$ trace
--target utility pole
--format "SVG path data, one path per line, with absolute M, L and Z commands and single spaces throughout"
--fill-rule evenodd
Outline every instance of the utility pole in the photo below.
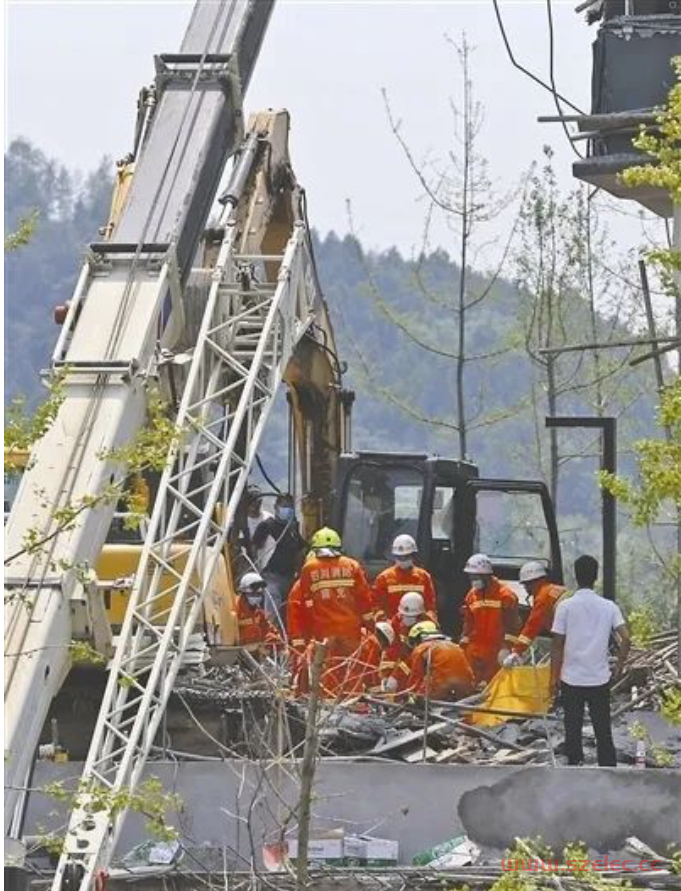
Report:
M 546 416 L 546 428 L 596 428 L 602 430 L 601 470 L 615 474 L 617 469 L 616 432 L 616 417 L 587 416 L 583 417 L 559 416 Z M 602 494 L 602 567 L 603 593 L 605 598 L 615 602 L 616 596 L 616 501 L 614 496 L 604 488 Z

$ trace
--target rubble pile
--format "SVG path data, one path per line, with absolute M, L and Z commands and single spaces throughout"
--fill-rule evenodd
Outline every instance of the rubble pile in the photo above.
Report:
M 457 703 L 431 703 L 396 701 L 370 695 L 358 696 L 346 701 L 327 701 L 322 704 L 318 730 L 321 756 L 367 756 L 413 763 L 419 762 L 486 765 L 529 765 L 560 764 L 563 753 L 562 711 L 559 700 L 550 714 L 531 714 L 525 717 L 515 712 L 500 712 L 486 704 L 482 693 Z M 647 649 L 632 649 L 621 678 L 613 687 L 613 730 L 619 764 L 655 767 L 681 767 L 681 733 L 659 714 L 665 696 L 670 689 L 681 689 L 676 666 L 677 635 L 672 631 L 656 635 Z M 240 716 L 238 738 L 249 737 L 248 725 L 259 724 L 272 714 L 277 701 L 285 700 L 289 744 L 296 749 L 303 741 L 307 716 L 307 701 L 293 697 L 288 686 L 285 660 L 269 659 L 259 662 L 247 656 L 230 664 L 206 664 L 180 674 L 175 685 L 172 697 L 200 711 L 204 721 L 210 713 Z M 583 733 L 587 762 L 595 762 L 595 739 L 588 719 Z M 479 726 L 475 716 L 498 715 L 496 726 Z
M 391 703 L 367 696 L 360 707 L 357 702 L 336 704 L 328 709 L 320 731 L 324 750 L 339 754 L 353 753 L 414 763 L 420 762 L 489 765 L 527 765 L 558 764 L 563 754 L 562 710 L 559 699 L 552 714 L 522 718 L 509 714 L 503 723 L 483 728 L 470 723 L 470 716 L 495 711 L 483 708 L 480 695 L 452 705 L 440 703 L 426 711 L 423 705 Z M 644 767 L 681 767 L 681 731 L 665 720 L 660 713 L 665 694 L 671 689 L 681 689 L 675 663 L 678 637 L 674 631 L 654 636 L 648 648 L 632 650 L 620 679 L 613 687 L 613 731 L 619 763 Z M 584 743 L 587 761 L 595 764 L 595 738 L 588 719 L 584 729 Z M 645 753 L 641 764 L 641 742 Z
M 538 840 L 517 840 L 513 849 L 505 852 L 481 848 L 465 836 L 457 837 L 416 855 L 410 865 L 394 863 L 398 848 L 398 842 L 366 836 L 346 838 L 343 845 L 343 830 L 311 836 L 306 887 L 322 891 L 440 891 L 444 888 L 465 891 L 499 891 L 512 888 L 518 891 L 543 891 L 548 888 L 563 891 L 622 891 L 638 887 L 670 891 L 681 888 L 678 862 L 651 849 L 635 837 L 627 838 L 623 848 L 606 855 L 580 845 L 567 849 L 557 856 Z M 128 887 L 134 876 L 135 887 L 167 887 L 169 881 L 176 889 L 193 888 L 199 884 L 211 887 L 228 887 L 234 891 L 293 891 L 301 886 L 297 880 L 296 841 L 289 840 L 287 846 L 271 845 L 263 853 L 263 865 L 246 873 L 236 866 L 230 850 L 207 847 L 185 847 L 176 843 L 148 843 L 140 845 L 115 864 L 108 877 L 108 888 Z M 630 868 L 622 867 L 625 860 Z
M 678 668 L 675 664 L 678 647 L 678 633 L 670 631 L 658 634 L 651 638 L 650 646 L 644 649 L 633 649 L 626 663 L 622 677 L 613 687 L 613 695 L 619 694 L 617 706 L 613 711 L 613 717 L 617 718 L 626 712 L 643 708 L 660 708 L 663 692 L 671 687 L 678 687 L 681 683 Z

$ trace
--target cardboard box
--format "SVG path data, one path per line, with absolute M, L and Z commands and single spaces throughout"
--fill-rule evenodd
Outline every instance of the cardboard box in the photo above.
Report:
M 347 866 L 389 866 L 397 863 L 399 856 L 399 845 L 398 841 L 365 836 L 347 836 L 344 841 L 345 861 Z
M 334 830 L 327 832 L 319 832 L 311 835 L 308 845 L 308 862 L 342 866 L 344 861 L 344 846 L 345 838 L 343 830 Z M 288 847 L 288 855 L 291 860 L 297 859 L 298 853 L 298 839 L 293 837 L 287 839 Z

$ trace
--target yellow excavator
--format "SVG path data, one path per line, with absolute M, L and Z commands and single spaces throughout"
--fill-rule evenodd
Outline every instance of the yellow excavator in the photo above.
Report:
M 343 389 L 333 330 L 324 301 L 315 307 L 314 337 L 302 337 L 288 363 L 283 377 L 287 386 L 294 457 L 295 488 L 301 493 L 302 531 L 307 537 L 329 517 L 338 456 L 345 451 L 353 393 Z M 230 224 L 235 228 L 238 255 L 272 257 L 267 269 L 267 278 L 276 279 L 278 262 L 296 226 L 305 216 L 305 194 L 297 183 L 290 163 L 288 142 L 290 121 L 287 111 L 267 111 L 251 115 L 243 142 L 234 164 L 234 172 L 220 200 L 234 209 Z M 122 498 L 94 567 L 98 587 L 113 634 L 118 632 L 124 621 L 134 576 L 138 569 L 146 523 L 132 517 Z M 235 618 L 235 587 L 232 577 L 239 527 L 237 523 L 222 555 L 205 600 L 203 622 L 215 644 L 230 646 L 238 644 L 238 630 Z M 185 325 L 176 349 L 190 349 L 196 335 L 223 231 L 208 227 L 199 249 L 199 259 L 184 290 Z M 114 232 L 134 174 L 135 161 L 118 164 L 109 220 L 101 231 L 107 237 Z M 20 479 L 31 458 L 27 450 L 5 451 L 5 515 L 18 493 Z M 125 486 L 135 492 L 137 505 L 145 502 L 150 513 L 159 475 L 131 476 Z M 166 396 L 171 404 L 183 382 L 172 372 L 162 380 Z M 179 543 L 173 569 L 183 569 L 187 550 Z M 154 614 L 165 616 L 169 595 L 158 599 Z M 173 587 L 173 574 L 167 571 L 161 579 L 162 593 Z M 64 322 L 69 306 L 56 308 L 55 320 Z
M 320 301 L 315 310 L 315 335 L 301 339 L 284 370 L 290 414 L 289 463 L 293 488 L 301 494 L 302 531 L 305 538 L 323 523 L 333 523 L 341 532 L 347 552 L 361 561 L 373 577 L 390 563 L 390 546 L 395 535 L 406 532 L 416 537 L 421 561 L 435 576 L 443 625 L 455 631 L 466 583 L 462 565 L 474 549 L 491 553 L 499 574 L 512 583 L 522 562 L 534 556 L 549 559 L 553 577 L 560 581 L 562 570 L 556 521 L 547 488 L 539 481 L 481 480 L 474 464 L 407 452 L 351 452 L 350 415 L 355 394 L 343 387 L 343 371 L 326 302 Z M 305 194 L 296 181 L 290 162 L 288 143 L 290 121 L 287 111 L 267 111 L 252 115 L 229 183 L 220 199 L 232 208 L 240 255 L 280 257 L 297 223 L 305 220 Z M 95 563 L 97 583 L 113 633 L 118 631 L 125 617 L 132 581 L 138 568 L 145 525 L 134 527 L 124 509 L 116 512 L 105 543 Z M 214 643 L 229 646 L 238 644 L 232 569 L 236 557 L 237 523 L 221 558 L 205 601 L 203 621 Z M 202 240 L 198 262 L 185 288 L 185 328 L 180 337 L 180 349 L 193 343 L 223 231 L 208 227 Z M 109 221 L 102 232 L 112 233 L 134 174 L 134 161 L 119 165 Z M 6 513 L 17 491 L 19 477 L 30 456 L 16 451 L 6 458 Z M 151 508 L 157 481 L 153 476 L 132 478 L 127 483 L 145 495 Z M 167 399 L 174 401 L 183 381 L 169 373 L 164 380 Z M 160 585 L 163 591 L 173 588 L 173 576 L 166 572 Z M 161 598 L 156 612 L 163 616 L 169 603 Z M 273 258 L 267 276 L 276 277 L 276 262 Z M 66 307 L 55 314 L 59 320 L 65 317 Z

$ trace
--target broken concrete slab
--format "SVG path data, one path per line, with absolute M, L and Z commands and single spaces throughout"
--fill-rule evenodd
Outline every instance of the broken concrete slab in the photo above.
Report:
M 319 762 L 314 789 L 313 817 L 316 828 L 350 827 L 354 834 L 366 833 L 399 840 L 401 861 L 408 863 L 415 853 L 453 836 L 466 834 L 475 844 L 504 851 L 516 838 L 541 836 L 556 849 L 580 838 L 603 852 L 621 848 L 632 835 L 658 851 L 681 839 L 681 773 L 671 770 L 634 770 L 606 768 L 568 768 L 395 763 L 330 759 Z M 158 776 L 166 788 L 177 793 L 185 805 L 178 826 L 196 842 L 228 847 L 242 864 L 260 856 L 264 844 L 275 842 L 282 824 L 298 800 L 298 778 L 296 762 L 250 762 L 231 760 L 220 762 L 148 763 L 146 776 Z M 59 826 L 65 816 L 54 800 L 34 792 L 29 798 L 26 832 L 34 835 Z M 37 764 L 33 785 L 39 788 L 52 780 L 79 776 L 82 765 L 72 763 L 63 765 Z M 129 815 L 124 825 L 119 850 L 124 853 L 145 837 L 144 820 L 137 815 Z

